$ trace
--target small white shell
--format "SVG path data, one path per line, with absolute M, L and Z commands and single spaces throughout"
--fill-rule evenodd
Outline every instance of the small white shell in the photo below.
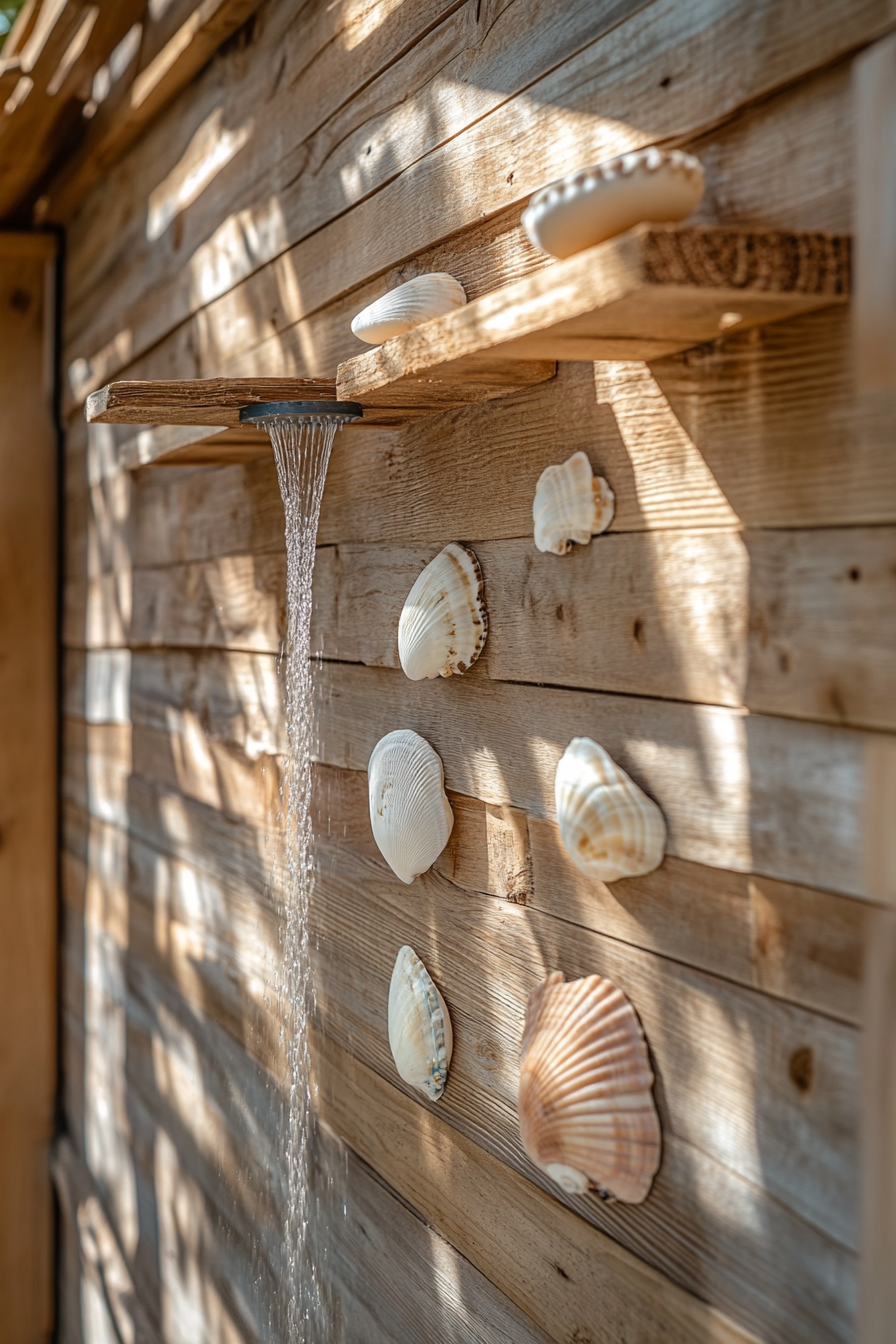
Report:
M 424 1092 L 435 1102 L 440 1098 L 444 1090 L 453 1048 L 453 1036 L 450 1018 L 443 998 L 423 964 L 410 946 L 403 946 L 398 953 L 390 983 L 388 1010 L 388 1031 L 390 1048 L 399 1075 L 408 1084 Z
M 410 590 L 401 614 L 398 631 L 398 647 L 401 666 L 409 679 L 418 680 L 463 673 L 475 662 L 481 652 L 487 635 L 488 619 L 483 597 L 482 573 L 476 555 L 463 545 L 451 542 L 423 570 Z
M 522 224 L 534 245 L 557 258 L 566 258 L 618 234 L 642 222 L 677 222 L 687 217 L 698 205 L 703 195 L 704 175 L 700 160 L 679 150 L 662 151 L 654 147 L 625 154 L 573 173 L 541 189 L 532 198 L 522 216 Z
M 365 343 L 376 345 L 404 333 L 429 320 L 452 311 L 466 304 L 466 295 L 460 283 L 448 273 L 434 273 L 417 277 L 388 292 L 356 315 L 351 323 L 351 331 Z
M 558 764 L 555 780 L 556 809 L 562 841 L 571 859 L 586 876 L 606 882 L 650 873 L 662 863 L 666 840 L 666 824 L 661 810 L 613 760 L 603 748 L 588 738 L 574 738 Z
M 584 1194 L 591 1185 L 626 1202 L 641 1203 L 647 1196 L 661 1156 L 661 1131 L 651 1092 L 653 1077 L 641 1024 L 625 995 L 609 981 L 596 975 L 564 984 L 562 972 L 552 972 L 530 996 L 526 1013 L 519 1082 L 518 1111 L 522 1142 L 531 1160 L 569 1193 Z
M 570 551 L 572 543 L 587 544 L 592 536 L 605 531 L 612 521 L 615 510 L 615 495 L 605 479 L 594 475 L 586 453 L 578 451 L 562 464 L 547 467 L 539 478 L 533 503 L 535 546 L 541 551 L 562 555 Z
M 410 884 L 416 876 L 428 870 L 445 847 L 453 827 L 454 817 L 444 789 L 442 764 L 438 755 L 426 740 L 411 730 L 397 730 L 386 735 L 374 748 L 368 766 L 369 808 L 374 839 L 386 861 L 403 883 Z

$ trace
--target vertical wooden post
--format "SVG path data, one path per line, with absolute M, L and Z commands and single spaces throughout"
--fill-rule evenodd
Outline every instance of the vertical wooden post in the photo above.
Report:
M 0 1344 L 33 1344 L 48 1340 L 52 1326 L 52 1228 L 49 1159 L 56 1077 L 56 1015 L 57 721 L 56 643 L 57 467 L 52 405 L 52 366 L 55 239 L 46 235 L 0 234 L 0 661 L 0 1305 Z
M 865 954 L 862 1125 L 862 1247 L 859 1324 L 859 1344 L 891 1344 L 896 1335 L 896 740 L 882 735 L 869 743 L 866 772 L 866 852 L 870 893 L 879 904 L 868 912 Z M 858 434 L 880 435 L 896 451 L 896 123 L 896 38 L 896 34 L 878 43 L 857 60 L 855 70 L 857 177 L 855 239 L 856 270 L 854 331 Z

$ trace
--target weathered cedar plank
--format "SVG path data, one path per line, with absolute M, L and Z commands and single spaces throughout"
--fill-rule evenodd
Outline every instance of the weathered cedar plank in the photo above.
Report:
M 331 1275 L 338 1277 L 340 1317 L 347 1338 L 357 1344 L 450 1344 L 546 1344 L 553 1335 L 546 1334 L 475 1266 L 413 1212 L 362 1164 L 352 1151 L 329 1139 L 327 1158 L 331 1166 L 339 1165 L 348 1195 L 328 1219 L 325 1237 Z
M 574 735 L 590 736 L 602 744 L 662 806 L 669 828 L 668 852 L 679 857 L 857 895 L 867 894 L 859 822 L 864 794 L 863 755 L 867 738 L 860 732 L 703 706 L 491 682 L 476 669 L 438 684 L 409 682 L 400 672 L 323 663 L 315 677 L 319 760 L 351 769 L 365 769 L 375 742 L 398 725 L 415 729 L 430 741 L 443 759 L 448 787 L 488 802 L 513 805 L 550 818 L 554 816 L 554 773 L 560 756 Z
M 565 854 L 556 823 L 451 793 L 455 824 L 446 847 L 434 869 L 456 886 L 532 906 L 557 917 L 857 1025 L 859 1021 L 863 938 L 869 907 L 851 899 L 764 878 L 724 872 L 669 857 L 655 873 L 609 885 L 585 878 Z M 380 858 L 370 830 L 366 774 L 317 765 L 314 774 L 314 826 L 320 838 L 376 861 Z
M 861 12 L 852 11 L 848 26 L 835 4 L 808 32 L 801 16 L 789 19 L 749 5 L 720 17 L 710 4 L 682 12 L 670 2 L 651 5 L 565 61 L 484 118 L 426 153 L 417 149 L 410 165 L 374 194 L 203 309 L 204 372 L 224 372 L 230 332 L 240 331 L 240 352 L 246 349 L 247 321 L 261 335 L 255 314 L 270 311 L 271 300 L 283 304 L 282 272 L 287 268 L 303 282 L 291 285 L 287 325 L 403 259 L 525 196 L 556 174 L 556 144 L 574 135 L 579 161 L 588 162 L 651 140 L 692 135 L 733 115 L 739 108 L 831 60 L 886 28 L 891 17 L 879 0 L 865 0 Z M 113 330 L 66 352 L 67 367 L 76 359 L 94 366 L 78 378 L 84 393 L 110 379 L 117 368 Z M 663 88 L 643 76 L 665 62 L 684 72 Z M 129 360 L 159 338 L 160 330 L 140 341 L 129 323 Z M 181 328 L 195 348 L 198 314 Z M 375 242 L 360 255 L 350 240 L 362 236 Z M 650 134 L 634 129 L 631 103 L 636 96 L 638 126 L 650 125 Z M 711 43 L 715 59 L 710 64 L 695 57 Z M 729 61 L 737 61 L 740 77 L 735 84 L 727 75 Z M 356 146 L 362 182 L 365 176 L 362 136 Z M 538 118 L 527 114 L 533 100 L 540 105 Z
M 728 1202 L 729 1212 L 723 1219 L 723 1223 L 731 1217 L 730 1201 L 734 1201 L 739 1210 L 736 1224 L 742 1227 L 765 1227 L 765 1239 L 781 1237 L 786 1244 L 798 1246 L 798 1254 L 805 1257 L 829 1282 L 836 1282 L 840 1285 L 835 1291 L 842 1295 L 846 1290 L 846 1285 L 840 1281 L 845 1270 L 842 1264 L 836 1269 L 829 1243 L 806 1244 L 807 1231 L 802 1223 L 788 1225 L 786 1219 L 781 1223 L 782 1214 L 775 1211 L 775 1206 L 756 1207 L 757 1192 L 752 1185 L 739 1183 L 728 1177 L 722 1177 L 718 1168 L 713 1176 L 707 1172 L 704 1179 L 700 1175 L 702 1159 L 697 1158 L 696 1151 L 688 1147 L 678 1150 L 678 1141 L 671 1138 L 667 1129 L 666 1160 L 663 1181 L 671 1180 L 674 1188 L 680 1182 L 688 1193 L 688 1198 L 692 1197 L 695 1179 L 701 1190 L 701 1207 L 700 1232 L 682 1233 L 681 1218 L 678 1214 L 670 1215 L 668 1209 L 659 1218 L 658 1222 L 651 1221 L 651 1231 L 645 1233 L 648 1243 L 655 1235 L 665 1247 L 662 1253 L 666 1258 L 661 1262 L 667 1270 L 670 1264 L 669 1256 L 675 1261 L 681 1252 L 671 1251 L 662 1229 L 668 1226 L 671 1215 L 676 1229 L 676 1242 L 680 1248 L 683 1234 L 686 1245 L 696 1234 L 698 1243 L 708 1235 L 712 1244 L 711 1259 L 718 1264 L 720 1254 L 727 1263 L 727 1253 L 720 1249 L 719 1237 L 707 1231 L 707 1218 L 711 1226 L 713 1217 L 704 1205 L 718 1205 L 718 1201 Z M 487 1084 L 493 1094 L 512 1090 L 512 1078 L 504 1079 L 506 1068 L 511 1070 L 514 1054 L 513 1033 L 516 1028 L 496 1025 L 494 1019 L 495 1006 L 461 1007 L 465 996 L 453 983 L 448 993 L 456 1024 L 467 1022 L 466 1031 L 472 1029 L 472 1036 L 468 1038 L 472 1045 L 474 1058 L 465 1065 L 464 1046 L 459 1044 L 455 1064 L 454 1080 L 463 1080 L 463 1069 L 471 1065 L 476 1073 L 475 1091 L 479 1098 L 475 1108 L 479 1117 L 474 1123 L 484 1126 L 488 1131 L 488 1140 L 480 1129 L 475 1133 L 480 1142 L 489 1142 L 494 1150 L 497 1134 L 499 1155 L 506 1157 L 507 1144 L 516 1145 L 515 1137 L 509 1139 L 503 1131 L 507 1129 L 507 1124 L 496 1125 L 494 1116 L 490 1114 L 487 1119 L 481 1116 L 482 1097 L 481 1088 Z M 375 982 L 382 981 L 383 997 L 388 978 L 388 969 L 379 965 L 379 953 L 370 948 L 362 958 L 358 946 L 365 941 L 364 919 L 358 924 L 354 916 L 346 915 L 353 923 L 337 934 L 333 933 L 341 950 L 340 957 L 346 960 L 343 970 L 337 973 L 328 963 L 325 976 L 318 983 L 326 986 L 324 1013 L 338 1012 L 341 1017 L 344 1012 L 345 994 L 341 976 L 354 973 L 355 977 L 352 998 L 357 996 L 358 975 L 372 976 Z M 772 1042 L 778 1063 L 770 1072 L 773 1077 L 778 1068 L 782 1072 L 782 1092 L 794 1087 L 786 1076 L 788 1049 L 805 1046 L 808 1040 L 810 1047 L 815 1047 L 816 1081 L 821 1077 L 820 1087 L 823 1093 L 828 1090 L 842 1065 L 836 1063 L 836 1052 L 830 1057 L 827 1048 L 831 1046 L 830 1029 L 823 1026 L 820 1018 L 807 1033 L 805 1029 L 811 1018 L 797 1013 L 797 1022 L 791 1019 L 791 1030 L 796 1034 L 789 1047 L 781 1016 L 776 1016 L 778 1026 L 762 1048 L 767 1049 Z M 409 913 L 401 916 L 402 939 L 409 937 L 423 948 L 441 984 L 445 984 L 440 957 L 449 957 L 449 949 L 446 944 L 456 939 L 469 948 L 482 946 L 480 934 L 472 936 L 466 927 L 459 928 L 452 909 L 458 898 L 451 896 L 451 889 L 441 883 L 435 896 L 441 912 L 437 926 L 445 940 L 438 954 L 429 953 L 426 935 L 414 920 L 430 920 L 424 905 L 414 916 Z M 644 999 L 648 992 L 647 986 L 656 984 L 655 969 L 641 976 L 641 990 L 636 992 L 631 986 L 632 966 L 628 966 L 628 980 L 619 973 L 620 958 L 625 963 L 625 958 L 610 940 L 600 945 L 611 961 L 615 959 L 613 967 L 608 965 L 602 956 L 595 962 L 595 939 L 591 936 L 586 947 L 581 936 L 561 933 L 567 926 L 561 922 L 558 926 L 565 951 L 559 960 L 571 974 L 593 968 L 602 970 L 622 980 L 635 999 L 643 1016 L 646 1011 Z M 387 920 L 381 935 L 370 935 L 388 941 L 386 931 L 391 925 L 392 915 L 384 913 L 390 909 L 394 898 L 395 882 L 385 876 L 381 868 L 366 866 L 360 885 L 358 872 L 348 881 L 355 895 L 348 898 L 350 902 L 355 899 L 364 899 L 369 906 L 369 917 Z M 520 974 L 526 975 L 525 970 L 518 971 L 520 957 L 526 962 L 523 950 L 528 944 L 517 921 L 516 927 L 507 931 L 508 948 L 513 948 L 511 965 L 505 964 L 498 978 L 502 986 L 501 1003 L 507 1005 L 509 993 L 515 1002 L 514 1012 L 521 1018 L 522 1005 L 529 986 L 513 988 Z M 715 1086 L 711 1076 L 715 1068 L 722 1070 L 719 1081 L 724 1083 L 722 1091 L 726 1099 L 725 1104 L 727 1142 L 732 1142 L 736 1127 L 732 1128 L 733 1118 L 730 1111 L 732 1078 L 726 1075 L 721 1059 L 717 1059 L 715 1064 L 709 1066 L 709 1076 L 702 1078 L 702 1085 L 693 1095 L 698 1101 L 698 1109 L 705 1113 L 707 1105 L 711 1109 Z M 366 1023 L 362 1024 L 353 1018 L 352 1038 L 358 1045 L 363 1038 L 366 1058 L 373 1060 L 389 1074 L 391 1067 L 377 1032 L 375 1039 L 368 1039 Z M 670 996 L 655 989 L 649 990 L 649 997 L 655 1000 L 655 1011 L 665 1015 L 669 1010 L 668 1005 L 674 1003 L 679 1005 L 676 1011 L 687 1024 L 685 1029 L 689 1033 L 693 1028 L 693 1004 L 690 1010 L 679 994 Z M 343 884 L 332 859 L 325 859 L 321 891 L 326 896 L 327 908 L 331 905 L 333 883 L 337 882 L 340 903 L 345 899 L 342 889 Z M 558 948 L 552 945 L 553 940 L 544 932 L 555 923 L 550 921 L 548 925 L 535 932 L 533 946 L 540 950 L 535 954 L 540 966 L 542 958 L 553 961 L 558 961 Z M 199 847 L 199 862 L 220 867 L 223 857 L 220 844 L 210 846 L 197 832 L 193 832 Z M 739 1023 L 737 1035 L 733 1037 L 728 1036 L 729 1048 L 741 1048 L 733 1042 L 744 1039 L 743 1032 L 754 1030 L 757 1019 L 749 1014 L 744 1018 L 744 1006 L 742 1002 L 734 1018 Z M 755 1250 L 740 1244 L 732 1253 L 737 1267 L 734 1271 L 735 1279 L 753 1271 L 743 1269 L 745 1263 L 752 1264 Z M 708 1059 L 718 1055 L 718 1044 L 709 1039 L 714 1034 L 703 1013 L 699 1018 L 702 1032 L 708 1035 L 703 1047 Z M 665 1036 L 667 1041 L 674 1023 L 664 1017 L 664 1027 L 655 1030 L 652 1022 L 647 1022 L 648 1034 L 652 1042 Z M 467 922 L 472 915 L 476 929 L 482 929 L 480 901 L 471 908 L 466 898 L 461 897 Z M 782 1312 L 786 1315 L 791 1308 L 775 1296 L 771 1306 L 766 1309 L 777 1319 Z M 670 1080 L 668 1076 L 664 1050 L 659 1050 L 664 1063 L 661 1069 L 663 1096 L 670 1096 Z M 777 1270 L 773 1271 L 767 1266 L 758 1272 L 765 1293 L 769 1273 L 777 1283 Z M 414 893 L 403 892 L 399 901 L 419 903 L 422 892 L 415 889 Z M 699 1257 L 709 1253 L 709 1241 L 702 1253 L 694 1246 L 685 1256 L 685 1263 L 696 1263 L 690 1258 L 695 1254 Z M 380 1015 L 375 989 L 366 993 L 375 1017 Z M 458 974 L 464 962 L 464 955 L 452 950 L 450 957 Z M 488 946 L 494 948 L 496 939 L 500 942 L 502 935 L 497 935 L 493 926 L 491 934 L 483 932 Z M 813 1155 L 813 1160 L 818 1160 L 820 1150 L 817 1143 L 806 1141 L 806 1150 Z M 752 1089 L 753 1069 L 752 1063 L 743 1076 L 743 1086 Z M 769 1105 L 781 1105 L 785 1099 L 780 1095 L 774 1102 L 767 1093 L 763 1101 L 764 1111 Z M 327 959 L 335 946 L 327 937 L 320 946 Z M 704 1273 L 714 1274 L 705 1265 L 697 1271 L 698 1279 L 692 1281 L 701 1283 L 705 1287 Z M 365 967 L 363 971 L 352 972 L 356 956 L 361 957 Z M 825 1117 L 823 1123 L 830 1121 L 830 1106 L 822 1103 L 821 1109 Z M 390 961 L 395 949 L 390 946 L 385 949 L 384 958 Z M 370 905 L 370 895 L 374 890 L 377 894 L 375 902 L 376 912 Z M 465 1030 L 464 1025 L 458 1025 L 459 1042 L 463 1041 Z M 659 1186 L 655 1196 L 665 1203 L 666 1197 Z M 841 1149 L 838 1161 L 842 1161 L 843 1134 L 839 1133 L 838 1138 Z M 138 961 L 133 969 L 142 976 L 142 961 Z M 333 910 L 327 916 L 327 927 L 332 928 Z M 746 1161 L 755 1160 L 750 1157 L 751 1144 L 747 1144 Z M 190 993 L 193 988 L 189 981 L 184 986 L 184 992 Z M 507 1123 L 515 1130 L 511 1109 Z M 588 1209 L 589 1215 L 595 1216 L 604 1210 Z M 506 912 L 510 907 L 498 902 L 498 908 Z M 698 1063 L 692 1058 L 688 1067 L 699 1068 Z M 613 1224 L 614 1235 L 621 1235 L 619 1227 Z M 533 912 L 527 912 L 525 917 L 528 923 L 533 917 Z M 638 1241 L 636 1248 L 643 1254 L 644 1246 Z M 721 988 L 723 999 L 730 991 Z M 492 1034 L 496 1029 L 499 1035 L 492 1041 Z M 752 1296 L 752 1290 L 746 1290 L 747 1299 Z M 499 1019 L 505 1010 L 501 1007 L 498 1011 Z M 740 1290 L 734 1290 L 734 1298 L 738 1297 Z M 769 1161 L 769 1154 L 764 1152 L 765 1161 Z M 761 1003 L 763 997 L 758 995 L 757 1004 Z M 480 1079 L 479 1074 L 484 1067 L 485 1073 Z M 366 893 L 362 898 L 357 894 L 362 891 Z M 799 1283 L 794 1291 L 800 1293 Z M 426 886 L 437 879 L 429 879 Z M 733 1077 L 740 1076 L 735 1069 Z M 448 917 L 448 911 L 452 911 L 452 918 Z M 625 1222 L 626 1215 L 624 1210 L 622 1216 Z M 671 968 L 676 977 L 679 973 Z M 575 949 L 569 947 L 574 941 Z M 748 1196 L 748 1205 L 743 1203 Z M 585 960 L 590 961 L 586 969 Z M 637 979 L 637 968 L 633 969 Z M 341 915 L 338 919 L 341 929 Z M 692 1089 L 686 1089 L 689 1096 Z M 842 1310 L 842 1303 L 836 1310 Z M 752 1021 L 753 1028 L 747 1026 Z M 510 1039 L 505 1039 L 508 1031 Z M 685 1096 L 684 1101 L 691 1104 Z
M 626 990 L 643 1022 L 659 1081 L 655 1092 L 664 1134 L 664 1161 L 647 1202 L 638 1208 L 603 1204 L 596 1197 L 564 1201 L 686 1287 L 699 1282 L 716 1304 L 755 1327 L 795 1339 L 843 1338 L 849 1329 L 851 1257 L 828 1238 L 852 1228 L 855 1156 L 857 1036 L 852 1030 L 599 937 L 528 909 L 493 900 L 472 901 L 432 875 L 399 892 L 396 880 L 379 881 L 374 865 L 332 851 L 321 856 L 311 916 L 323 1030 L 391 1081 L 396 1078 L 384 1030 L 388 982 L 397 948 L 409 941 L 430 969 L 446 998 L 455 1030 L 455 1054 L 438 1113 L 477 1142 L 546 1187 L 520 1149 L 515 1111 L 517 1059 L 526 997 L 546 971 L 560 966 L 570 978 L 598 971 Z M 796 1050 L 811 1050 L 814 1069 L 811 1092 L 800 1092 L 788 1073 Z M 834 1214 L 823 1189 L 842 1185 L 844 1202 Z
M 668 853 L 693 861 L 862 896 L 867 894 L 859 821 L 865 791 L 864 754 L 869 736 L 857 731 L 700 705 L 492 682 L 479 669 L 436 683 L 411 683 L 398 671 L 323 663 L 314 675 L 319 759 L 324 763 L 363 771 L 377 740 L 400 723 L 430 739 L 444 761 L 448 787 L 490 803 L 513 805 L 549 818 L 554 816 L 554 773 L 560 756 L 574 735 L 588 735 L 601 742 L 662 806 L 669 828 Z M 113 651 L 66 655 L 66 714 L 92 722 L 129 721 L 129 702 L 141 724 L 179 732 L 199 712 L 218 722 L 222 740 L 243 744 L 248 723 L 258 750 L 283 751 L 283 732 L 275 658 L 269 655 L 169 652 Z
M 558 1344 L 581 1337 L 603 1344 L 646 1344 L 661 1335 L 673 1344 L 698 1339 L 724 1344 L 747 1343 L 748 1335 L 721 1314 L 685 1293 L 456 1131 L 422 1109 L 333 1042 L 315 1032 L 314 1051 L 323 1115 L 354 1149 L 398 1192 L 492 1280 L 520 1304 Z M 360 1123 L 355 1099 L 365 1096 L 365 1122 Z
M 325 379 L 212 379 L 137 382 L 113 382 L 91 394 L 87 399 L 84 412 L 88 423 L 183 425 L 188 424 L 240 427 L 239 409 L 248 404 L 294 400 L 336 400 L 335 381 Z

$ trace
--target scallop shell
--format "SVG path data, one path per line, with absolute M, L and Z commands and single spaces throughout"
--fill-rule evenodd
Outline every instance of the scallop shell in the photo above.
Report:
M 521 221 L 531 241 L 542 250 L 558 258 L 566 258 L 618 234 L 642 222 L 676 222 L 685 219 L 701 201 L 705 177 L 699 160 L 679 150 L 662 151 L 654 147 L 629 153 L 577 171 L 541 189 L 531 199 Z
M 555 779 L 556 810 L 563 844 L 571 859 L 586 876 L 606 882 L 650 873 L 662 863 L 666 838 L 666 824 L 661 810 L 613 760 L 603 748 L 589 738 L 572 739 L 558 766 Z
M 584 1194 L 590 1186 L 631 1204 L 645 1200 L 661 1158 L 661 1131 L 651 1092 L 653 1078 L 642 1028 L 625 994 L 610 982 L 596 975 L 565 983 L 561 971 L 550 974 L 530 996 L 526 1013 L 519 1083 L 518 1110 L 522 1142 L 530 1159 L 567 1192 Z
M 615 510 L 615 495 L 605 478 L 594 475 L 586 453 L 578 451 L 562 464 L 547 467 L 539 478 L 533 503 L 533 518 L 535 526 L 535 545 L 541 551 L 562 555 L 569 551 L 573 543 L 587 544 L 593 536 L 606 530 L 612 521 Z
M 482 573 L 476 555 L 463 545 L 451 542 L 423 570 L 410 590 L 401 614 L 398 631 L 398 646 L 401 665 L 409 679 L 416 680 L 462 674 L 475 662 L 482 650 L 488 632 L 488 619 L 483 597 Z
M 428 870 L 445 847 L 453 826 L 454 816 L 444 790 L 442 763 L 438 755 L 426 740 L 412 730 L 397 730 L 388 734 L 378 742 L 371 755 L 368 766 L 369 801 L 371 825 L 376 843 L 386 861 L 403 883 L 410 884 L 416 876 Z
M 453 1048 L 453 1036 L 450 1018 L 443 998 L 426 969 L 411 947 L 403 946 L 398 953 L 390 983 L 388 1010 L 388 1029 L 390 1049 L 399 1075 L 408 1084 L 427 1093 L 431 1100 L 438 1101 L 444 1090 Z
M 351 323 L 351 331 L 365 343 L 376 345 L 402 334 L 431 319 L 441 316 L 466 304 L 466 295 L 460 283 L 448 273 L 434 273 L 417 277 L 388 292 L 356 315 Z

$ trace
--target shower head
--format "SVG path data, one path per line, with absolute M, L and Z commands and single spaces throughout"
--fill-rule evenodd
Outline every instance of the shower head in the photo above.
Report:
M 238 420 L 243 423 L 258 423 L 263 426 L 266 421 L 278 419 L 290 420 L 300 424 L 336 424 L 340 429 L 343 424 L 354 422 L 363 416 L 363 407 L 355 402 L 322 401 L 283 401 L 253 404 L 241 407 Z

